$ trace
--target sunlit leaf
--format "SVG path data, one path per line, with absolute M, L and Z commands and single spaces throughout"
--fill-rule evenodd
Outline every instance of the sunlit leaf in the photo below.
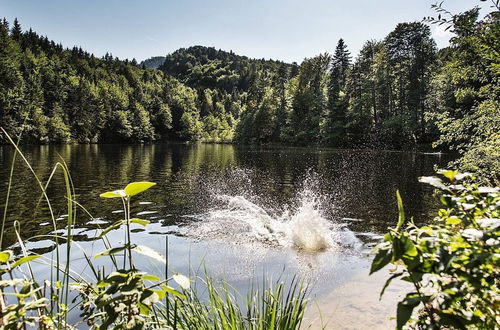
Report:
M 137 245 L 133 250 L 138 253 L 153 259 L 159 262 L 166 264 L 166 259 L 163 255 L 156 251 L 146 246 L 141 245 Z
M 146 190 L 150 188 L 155 185 L 156 185 L 156 183 L 150 182 L 134 182 L 127 185 L 124 191 L 127 196 L 133 196 Z
M 137 303 L 137 304 L 139 308 L 140 313 L 144 315 L 149 315 L 150 311 L 150 308 L 147 306 L 141 303 Z
M 103 198 L 121 198 L 126 197 L 126 194 L 124 190 L 114 190 L 116 191 L 107 192 L 100 194 L 100 197 Z
M 107 234 L 107 233 L 111 231 L 119 228 L 124 224 L 126 223 L 126 220 L 120 220 L 104 229 L 100 235 L 100 237 L 102 237 Z
M 403 206 L 403 202 L 401 196 L 399 192 L 399 190 L 397 190 L 396 193 L 398 207 L 399 215 L 398 224 L 397 222 L 396 230 L 399 231 L 405 221 L 405 215 Z
M 478 190 L 479 193 L 484 194 L 489 193 L 493 193 L 500 192 L 500 188 L 496 187 L 497 188 L 489 187 L 479 187 Z
M 438 171 L 438 172 L 447 178 L 451 181 L 455 180 L 456 175 L 457 177 L 458 171 L 456 170 L 441 170 L 443 171 Z
M 148 225 L 150 222 L 150 221 L 137 218 L 133 218 L 129 220 L 131 221 L 129 222 L 137 224 L 144 226 Z
M 12 251 L 8 250 L 0 252 L 0 262 L 3 263 L 7 263 L 5 262 L 9 261 L 13 254 Z
M 15 268 L 23 264 L 39 258 L 42 257 L 39 255 L 29 255 L 31 256 L 26 256 L 19 259 L 11 265 L 11 268 Z
M 440 189 L 445 190 L 447 189 L 445 185 L 443 184 L 442 180 L 436 177 L 424 176 L 423 176 L 419 178 L 419 182 L 424 183 L 426 183 Z
M 126 246 L 121 246 L 123 247 L 118 247 L 109 249 L 102 252 L 94 256 L 94 258 L 98 258 L 104 256 L 112 255 L 120 252 L 126 249 Z
M 461 223 L 462 222 L 459 218 L 455 217 L 451 217 L 447 219 L 446 220 L 446 224 L 449 225 L 456 225 Z
M 142 276 L 142 279 L 145 280 L 154 282 L 155 281 L 159 281 L 160 278 L 157 276 L 146 274 Z
M 186 296 L 178 291 L 171 287 L 166 285 L 162 285 L 161 287 L 165 292 L 179 297 L 185 300 Z
M 187 290 L 190 288 L 190 279 L 185 276 L 181 274 L 175 274 L 174 276 L 173 274 L 173 279 L 182 289 Z
M 160 300 L 164 299 L 166 295 L 166 293 L 164 290 L 154 289 L 150 290 L 154 292 L 158 295 L 158 296 Z

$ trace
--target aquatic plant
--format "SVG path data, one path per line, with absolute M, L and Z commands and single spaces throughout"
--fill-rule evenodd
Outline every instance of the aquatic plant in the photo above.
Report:
M 242 306 L 238 303 L 239 297 L 233 294 L 227 283 L 223 282 L 220 288 L 216 287 L 212 279 L 206 275 L 203 285 L 207 298 L 202 300 L 196 290 L 191 291 L 186 295 L 185 299 L 176 297 L 174 301 L 175 307 L 165 311 L 164 319 L 169 320 L 168 325 L 172 325 L 178 329 L 192 329 L 209 330 L 213 329 L 228 330 L 239 330 L 300 329 L 306 307 L 306 288 L 295 279 L 287 286 L 284 282 L 268 283 L 264 283 L 260 289 L 249 289 L 246 300 L 246 306 Z
M 150 221 L 131 217 L 130 212 L 132 197 L 154 186 L 153 182 L 132 182 L 123 189 L 102 193 L 101 198 L 118 198 L 123 204 L 124 218 L 101 230 L 96 239 L 102 241 L 105 250 L 93 256 L 88 256 L 85 250 L 81 250 L 94 277 L 86 278 L 71 268 L 74 246 L 80 247 L 73 240 L 72 229 L 76 221 L 76 207 L 81 208 L 86 215 L 92 218 L 85 208 L 75 200 L 74 188 L 68 168 L 64 162 L 57 163 L 45 183 L 39 178 L 22 152 L 6 132 L 2 129 L 3 133 L 15 148 L 15 156 L 19 155 L 34 177 L 41 192 L 40 202 L 46 202 L 51 217 L 54 231 L 50 234 L 36 236 L 52 239 L 56 245 L 52 256 L 40 255 L 26 249 L 18 222 L 14 223 L 18 249 L 0 251 L 0 327 L 7 329 L 25 329 L 30 326 L 42 329 L 71 329 L 84 323 L 93 329 L 137 329 L 148 328 L 193 329 L 193 325 L 200 329 L 298 329 L 302 321 L 307 300 L 305 288 L 295 280 L 289 287 L 282 283 L 261 287 L 262 292 L 254 289 L 249 293 L 245 314 L 240 302 L 231 295 L 226 285 L 218 290 L 208 275 L 205 280 L 209 294 L 208 300 L 203 300 L 198 291 L 191 289 L 191 280 L 181 274 L 163 278 L 143 272 L 136 268 L 133 259 L 133 252 L 167 263 L 160 253 L 147 247 L 134 244 L 131 238 L 131 224 L 147 226 Z M 62 172 L 65 184 L 65 197 L 67 201 L 67 219 L 64 236 L 59 231 L 50 200 L 46 192 L 58 169 Z M 124 245 L 113 246 L 107 238 L 108 233 L 125 227 Z M 32 271 L 30 262 L 36 262 L 48 266 L 48 279 Z M 96 264 L 95 259 L 108 257 L 113 270 L 107 272 Z M 15 164 L 13 160 L 5 208 L 8 206 Z M 69 314 L 81 310 L 80 317 L 76 324 L 69 324 Z M 7 210 L 5 209 L 2 224 L 3 230 L 7 223 Z M 171 281 L 176 282 L 181 290 L 175 289 L 167 284 Z M 64 260 L 60 249 L 65 249 Z
M 420 181 L 432 185 L 440 191 L 440 200 L 443 205 L 433 224 L 418 226 L 411 219 L 407 224 L 401 197 L 397 194 L 399 213 L 399 219 L 396 227 L 389 230 L 384 239 L 376 248 L 376 254 L 372 264 L 370 273 L 378 271 L 390 263 L 396 267 L 382 289 L 381 297 L 391 281 L 397 278 L 411 283 L 414 288 L 397 306 L 397 327 L 402 328 L 411 322 L 419 328 L 488 329 L 498 328 L 500 324 L 499 306 L 500 302 L 500 188 L 478 186 L 470 174 L 461 174 L 456 171 L 447 170 L 439 172 L 447 179 L 447 183 L 437 177 L 421 177 Z

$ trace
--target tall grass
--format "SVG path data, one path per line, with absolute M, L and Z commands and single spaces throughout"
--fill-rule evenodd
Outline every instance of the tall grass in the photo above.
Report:
M 32 325 L 42 329 L 69 329 L 74 327 L 69 322 L 69 314 L 81 310 L 79 324 L 85 323 L 92 328 L 113 328 L 222 329 L 274 330 L 283 329 L 298 329 L 301 324 L 306 306 L 306 288 L 295 278 L 288 287 L 283 283 L 263 284 L 259 289 L 252 289 L 247 293 L 246 302 L 224 282 L 218 287 L 208 275 L 201 282 L 205 290 L 191 289 L 188 279 L 178 274 L 165 279 L 142 272 L 135 268 L 132 250 L 161 260 L 158 253 L 145 247 L 136 246 L 131 240 L 130 223 L 146 226 L 150 221 L 130 218 L 131 197 L 151 187 L 154 183 L 142 182 L 129 184 L 125 189 L 101 194 L 105 198 L 121 198 L 123 205 L 125 218 L 102 230 L 96 239 L 101 240 L 106 250 L 94 256 L 90 256 L 73 240 L 72 229 L 76 221 L 77 207 L 87 216 L 92 218 L 89 212 L 75 200 L 75 191 L 67 164 L 62 160 L 56 164 L 45 182 L 38 176 L 18 146 L 4 130 L 0 128 L 6 138 L 15 150 L 11 166 L 5 206 L 1 225 L 0 246 L 3 242 L 3 233 L 8 223 L 8 209 L 11 189 L 16 178 L 14 168 L 18 156 L 31 173 L 40 191 L 40 201 L 47 205 L 54 232 L 48 235 L 38 235 L 52 240 L 56 246 L 49 258 L 34 253 L 27 249 L 18 222 L 13 223 L 21 254 L 16 256 L 11 250 L 0 251 L 0 327 L 8 329 L 24 329 Z M 53 179 L 58 173 L 63 176 L 67 212 L 66 235 L 59 235 L 55 216 L 47 190 Z M 71 268 L 74 245 L 80 249 L 92 273 L 93 278 L 87 278 Z M 116 247 L 107 238 L 108 231 L 125 228 L 125 245 Z M 99 257 L 107 257 L 112 271 L 107 273 L 93 261 Z M 48 278 L 32 269 L 32 261 L 46 265 Z M 179 291 L 167 285 L 172 279 L 184 289 Z
M 246 303 L 233 288 L 232 290 L 224 281 L 218 288 L 208 275 L 202 282 L 203 287 L 189 292 L 184 299 L 173 295 L 170 299 L 170 305 L 175 307 L 159 311 L 166 326 L 171 326 L 177 329 L 196 329 L 207 330 L 211 329 L 222 330 L 264 330 L 287 329 L 299 329 L 303 318 L 307 302 L 306 297 L 307 289 L 294 278 L 288 287 L 282 282 L 268 283 L 264 282 L 262 288 L 250 289 L 247 294 Z

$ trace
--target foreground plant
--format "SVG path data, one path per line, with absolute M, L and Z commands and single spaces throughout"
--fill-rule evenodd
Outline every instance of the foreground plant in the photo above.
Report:
M 168 320 L 168 325 L 176 329 L 188 330 L 192 329 L 207 330 L 217 329 L 224 330 L 289 330 L 300 329 L 307 303 L 306 295 L 307 289 L 293 278 L 289 286 L 280 281 L 273 284 L 266 284 L 258 290 L 251 289 L 248 293 L 246 300 L 246 305 L 239 303 L 238 298 L 232 291 L 225 282 L 218 289 L 210 278 L 206 276 L 203 289 L 206 293 L 206 297 L 202 299 L 197 290 L 192 290 L 183 298 L 173 296 L 170 305 L 176 307 L 162 310 L 163 319 Z
M 136 269 L 133 262 L 132 250 L 156 259 L 163 258 L 160 254 L 149 248 L 132 244 L 130 227 L 132 223 L 146 226 L 150 221 L 130 217 L 131 198 L 136 195 L 154 186 L 153 182 L 135 182 L 129 184 L 122 190 L 117 190 L 100 194 L 101 198 L 121 198 L 124 210 L 125 218 L 113 224 L 102 231 L 101 238 L 109 232 L 125 225 L 125 245 L 116 247 L 112 247 L 96 255 L 95 258 L 109 256 L 113 264 L 117 265 L 115 255 L 123 252 L 123 268 L 119 268 L 107 275 L 94 269 L 94 273 L 98 280 L 96 285 L 89 283 L 76 283 L 75 288 L 80 292 L 82 317 L 90 327 L 97 329 L 106 329 L 110 327 L 117 329 L 140 329 L 144 327 L 157 303 L 165 298 L 168 293 L 183 297 L 181 293 L 168 286 L 167 282 L 173 279 L 185 289 L 189 289 L 189 280 L 183 276 L 178 274 L 161 282 L 159 277 L 147 274 Z M 89 265 L 93 266 L 89 259 Z
M 482 187 L 467 181 L 474 181 L 470 174 L 460 174 L 455 171 L 440 171 L 448 183 L 437 177 L 422 177 L 420 181 L 434 186 L 441 191 L 440 199 L 444 207 L 439 211 L 434 224 L 418 227 L 412 220 L 406 225 L 402 201 L 398 192 L 399 219 L 396 228 L 390 228 L 383 241 L 376 248 L 376 254 L 372 264 L 370 273 L 378 271 L 391 262 L 396 268 L 382 290 L 381 295 L 392 280 L 396 278 L 412 283 L 414 288 L 397 306 L 397 327 L 401 328 L 410 324 L 420 328 L 492 329 L 500 328 L 500 292 L 499 288 L 500 274 L 500 188 Z
M 16 277 L 14 272 L 23 264 L 40 256 L 25 256 L 15 261 L 13 252 L 9 250 L 0 251 L 0 275 L 2 279 L 0 281 L 0 287 L 3 291 L 0 295 L 1 302 L 0 325 L 1 329 L 22 329 L 28 326 L 33 326 L 37 325 L 42 329 L 48 327 L 53 324 L 52 318 L 47 316 L 42 312 L 48 307 L 48 300 L 40 295 L 41 288 L 34 282 L 24 278 Z M 9 299 L 4 298 L 13 298 L 14 303 L 9 303 Z M 8 275 L 5 280 L 4 275 Z M 6 289 L 11 292 L 5 292 Z

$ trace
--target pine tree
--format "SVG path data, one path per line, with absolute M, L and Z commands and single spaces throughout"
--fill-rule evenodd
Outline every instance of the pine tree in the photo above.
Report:
M 351 56 L 343 39 L 339 39 L 335 52 L 333 56 L 329 75 L 328 94 L 328 112 L 323 135 L 323 139 L 331 143 L 342 144 L 341 138 L 345 135 L 344 128 L 345 124 L 345 117 L 348 103 L 345 96 L 346 78 L 351 62 Z
M 19 23 L 17 18 L 15 18 L 13 24 L 13 26 L 11 32 L 12 39 L 19 42 L 21 38 L 22 34 L 22 29 L 20 23 Z
M 345 86 L 345 79 L 347 71 L 351 63 L 351 56 L 343 39 L 339 39 L 335 52 L 333 56 L 332 65 L 332 69 L 336 67 L 338 72 L 338 78 L 340 87 L 342 90 Z

